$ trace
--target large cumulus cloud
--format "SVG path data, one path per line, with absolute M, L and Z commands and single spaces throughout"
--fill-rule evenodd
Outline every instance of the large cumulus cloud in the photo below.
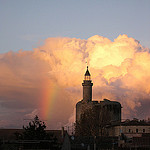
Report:
M 10 52 L 0 55 L 0 114 L 0 127 L 20 127 L 26 122 L 22 119 L 30 118 L 36 114 L 38 114 L 42 119 L 46 119 L 49 128 L 56 128 L 66 124 L 73 114 L 76 102 L 82 99 L 82 87 L 81 85 L 86 68 L 86 62 L 88 62 L 94 85 L 93 90 L 93 99 L 100 100 L 106 98 L 119 101 L 123 107 L 123 118 L 128 118 L 137 117 L 141 118 L 145 117 L 149 117 L 149 110 L 147 106 L 150 102 L 150 72 L 149 68 L 150 60 L 150 56 L 149 49 L 144 47 L 136 40 L 125 35 L 120 35 L 113 41 L 101 36 L 96 35 L 86 40 L 84 40 L 73 38 L 50 38 L 46 39 L 44 44 L 30 51 L 26 51 Z M 43 91 L 50 91 L 57 86 L 57 95 L 54 100 L 53 107 L 49 112 L 51 117 L 46 118 L 42 115 L 45 108 L 41 105 L 41 101 L 44 101 L 43 96 Z

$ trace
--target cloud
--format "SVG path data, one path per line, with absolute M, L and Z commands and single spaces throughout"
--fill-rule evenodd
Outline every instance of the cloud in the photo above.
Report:
M 0 55 L 0 108 L 0 119 L 3 120 L 0 124 L 1 127 L 10 127 L 12 126 L 21 127 L 24 122 L 19 120 L 23 120 L 26 116 L 31 117 L 37 113 L 38 113 L 41 119 L 45 119 L 49 128 L 55 128 L 68 123 L 69 118 L 73 118 L 72 116 L 76 102 L 82 99 L 82 87 L 81 85 L 86 68 L 86 60 L 88 63 L 94 85 L 93 88 L 93 99 L 100 100 L 107 98 L 119 101 L 123 107 L 123 118 L 141 117 L 139 111 L 144 108 L 143 106 L 150 103 L 150 70 L 149 72 L 150 56 L 149 49 L 144 47 L 136 40 L 125 35 L 120 35 L 113 41 L 98 35 L 96 35 L 86 40 L 84 40 L 73 38 L 50 38 L 46 39 L 44 44 L 30 51 L 9 52 Z M 143 112 L 148 118 L 148 109 L 146 106 Z

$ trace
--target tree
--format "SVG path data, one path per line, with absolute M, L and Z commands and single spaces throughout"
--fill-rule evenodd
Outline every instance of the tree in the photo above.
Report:
M 111 117 L 110 119 L 110 114 L 106 113 L 108 112 L 106 111 L 100 107 L 98 106 L 100 105 L 96 105 L 92 107 L 86 107 L 86 110 L 85 108 L 82 114 L 81 113 L 80 121 L 76 122 L 75 131 L 76 135 L 81 136 L 103 136 L 107 134 L 106 131 L 106 127 L 109 123 L 110 125 Z
M 37 115 L 36 115 L 32 121 L 31 120 L 27 126 L 23 126 L 23 133 L 17 133 L 17 132 L 15 133 L 17 141 L 18 140 L 22 140 L 22 145 L 18 145 L 24 148 L 25 149 L 46 149 L 57 150 L 59 149 L 59 145 L 57 141 L 57 138 L 52 135 L 54 134 L 50 133 L 47 133 L 45 129 L 46 129 L 46 126 L 44 122 L 40 120 L 39 119 Z
M 84 113 L 81 114 L 81 116 L 80 121 L 76 122 L 76 128 L 75 126 L 76 130 L 75 128 L 76 132 L 76 135 L 89 136 L 97 136 L 99 133 L 99 113 L 98 113 L 96 108 L 89 108 L 85 110 Z
M 34 119 L 32 120 L 34 121 L 29 122 L 29 125 L 25 127 L 24 125 L 23 128 L 24 130 L 23 135 L 23 139 L 26 140 L 43 140 L 48 139 L 48 135 L 47 135 L 45 130 L 46 128 L 46 126 L 44 122 L 40 121 L 37 115 L 36 115 Z

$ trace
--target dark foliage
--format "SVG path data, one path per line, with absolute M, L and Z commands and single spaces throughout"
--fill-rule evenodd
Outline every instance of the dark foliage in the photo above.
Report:
M 35 116 L 34 120 L 30 122 L 29 121 L 29 125 L 25 127 L 23 126 L 24 131 L 23 134 L 23 139 L 26 140 L 44 140 L 49 138 L 45 131 L 46 127 L 45 123 L 39 120 L 38 116 Z
M 59 149 L 59 145 L 57 141 L 57 138 L 52 135 L 54 134 L 47 133 L 45 129 L 46 129 L 46 126 L 44 122 L 40 120 L 39 120 L 38 116 L 34 116 L 36 117 L 30 122 L 29 122 L 28 126 L 23 126 L 23 131 L 24 129 L 23 133 L 17 133 L 17 132 L 15 133 L 16 137 L 16 139 L 22 143 L 22 147 L 25 149 L 46 149 L 57 150 Z
M 98 114 L 96 109 L 88 108 L 90 109 L 85 110 L 83 114 L 82 113 L 81 118 L 79 122 L 76 122 L 76 135 L 89 136 L 97 136 L 99 132 L 99 114 Z
M 90 108 L 85 109 L 83 113 L 81 115 L 80 121 L 76 122 L 76 128 L 75 126 L 76 135 L 79 136 L 102 136 L 106 135 L 106 133 L 105 129 L 106 125 L 110 124 L 110 116 L 104 109 L 102 113 L 101 114 L 99 110 L 102 109 L 98 107 L 100 106 L 95 106 Z

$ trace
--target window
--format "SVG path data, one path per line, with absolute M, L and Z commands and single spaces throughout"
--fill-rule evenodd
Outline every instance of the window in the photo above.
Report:
M 131 131 L 131 129 L 129 129 L 129 134 Z
M 138 133 L 138 129 L 136 129 L 136 133 Z
M 145 129 L 143 129 L 143 133 L 145 133 Z

